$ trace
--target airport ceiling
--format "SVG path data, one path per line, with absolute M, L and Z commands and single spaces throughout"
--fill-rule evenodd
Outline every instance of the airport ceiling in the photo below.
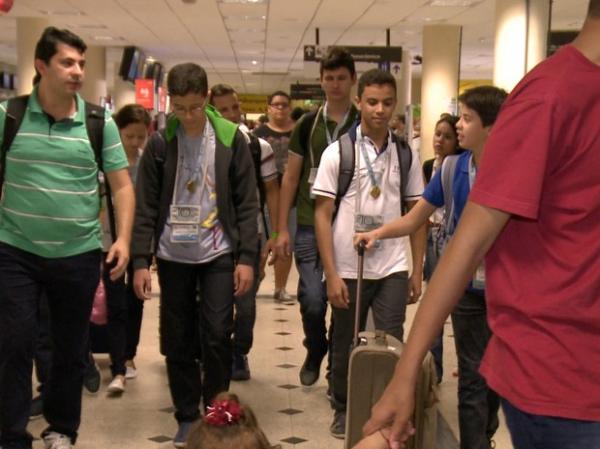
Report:
M 390 29 L 390 45 L 406 47 L 415 55 L 420 55 L 422 46 L 422 26 L 432 24 L 458 24 L 463 26 L 463 45 L 461 59 L 461 79 L 492 78 L 495 0 L 15 0 L 13 8 L 8 15 L 0 16 L 0 63 L 16 64 L 16 17 L 46 17 L 52 25 L 69 28 L 84 38 L 88 44 L 112 48 L 108 53 L 109 64 L 118 64 L 122 52 L 114 48 L 133 44 L 168 67 L 178 62 L 195 61 L 207 69 L 210 83 L 225 82 L 234 85 L 240 92 L 263 93 L 279 89 L 288 89 L 290 83 L 314 81 L 315 73 L 305 69 L 303 61 L 303 45 L 315 44 L 315 28 L 319 29 L 320 45 L 386 45 L 386 29 Z M 578 30 L 585 16 L 588 0 L 553 0 L 552 30 Z

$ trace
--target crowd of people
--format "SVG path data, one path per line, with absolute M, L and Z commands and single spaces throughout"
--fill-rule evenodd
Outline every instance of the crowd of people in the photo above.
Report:
M 71 31 L 48 27 L 36 45 L 32 93 L 0 104 L 0 184 L 0 449 L 29 449 L 33 444 L 26 425 L 36 406 L 49 424 L 42 436 L 46 449 L 72 449 L 81 420 L 81 389 L 96 374 L 89 320 L 99 281 L 103 281 L 107 305 L 107 345 L 111 363 L 108 393 L 119 397 L 138 374 L 135 363 L 145 300 L 152 297 L 151 266 L 155 263 L 160 291 L 160 343 L 178 427 L 172 443 L 189 449 L 272 448 L 250 407 L 228 392 L 231 380 L 251 379 L 249 359 L 256 316 L 256 296 L 267 262 L 275 268 L 275 301 L 290 301 L 286 287 L 293 260 L 299 274 L 297 294 L 304 335 L 305 359 L 297 375 L 306 388 L 318 381 L 324 362 L 332 413 L 330 435 L 343 440 L 347 429 L 348 367 L 352 345 L 358 281 L 356 245 L 366 245 L 358 327 L 363 330 L 370 310 L 377 328 L 403 341 L 406 306 L 424 296 L 393 377 L 365 426 L 359 449 L 401 448 L 415 431 L 411 423 L 416 380 L 425 353 L 433 352 L 439 381 L 443 373 L 440 330 L 451 313 L 458 363 L 458 412 L 461 449 L 492 449 L 500 407 L 504 412 L 515 449 L 600 448 L 599 332 L 600 302 L 598 296 L 600 248 L 596 234 L 600 220 L 600 169 L 597 154 L 600 142 L 600 0 L 590 0 L 588 17 L 578 38 L 532 70 L 510 94 L 492 85 L 472 88 L 458 96 L 459 115 L 442 114 L 434 127 L 433 158 L 422 165 L 419 154 L 404 137 L 404 117 L 396 114 L 397 86 L 391 73 L 373 68 L 358 77 L 352 55 L 342 47 L 331 47 L 320 63 L 320 80 L 326 99 L 321 107 L 292 118 L 291 96 L 279 90 L 268 97 L 268 121 L 250 131 L 242 122 L 242 111 L 236 90 L 224 83 L 209 87 L 206 71 L 195 63 L 176 64 L 166 77 L 171 109 L 165 128 L 149 134 L 150 116 L 140 105 L 125 105 L 114 116 L 86 102 L 77 94 L 84 80 L 86 43 Z M 32 368 L 35 361 L 40 393 L 32 400 Z

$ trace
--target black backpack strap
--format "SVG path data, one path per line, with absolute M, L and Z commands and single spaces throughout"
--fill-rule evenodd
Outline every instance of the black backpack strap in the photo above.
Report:
M 334 204 L 334 212 L 332 221 L 335 220 L 341 200 L 348 190 L 354 175 L 355 163 L 355 154 L 354 143 L 349 134 L 347 133 L 338 138 L 338 143 L 340 155 L 338 182 L 338 187 Z
M 28 104 L 29 94 L 8 99 L 3 135 L 2 145 L 0 151 L 0 190 L 4 182 L 5 170 L 6 155 L 9 150 L 23 120 Z
M 409 173 L 412 163 L 412 151 L 409 145 L 402 139 L 395 134 L 392 134 L 395 145 L 398 155 L 398 159 L 400 167 L 400 184 L 401 206 L 401 214 L 407 214 L 406 190 L 408 182 Z
M 85 104 L 85 112 L 86 128 L 89 140 L 93 150 L 96 163 L 99 171 L 104 172 L 102 151 L 103 149 L 103 138 L 105 122 L 105 109 L 100 106 L 87 102 Z M 104 194 L 106 198 L 107 210 L 110 230 L 113 243 L 117 237 L 114 209 L 112 201 L 112 195 L 107 177 L 104 174 Z
M 299 140 L 301 145 L 305 152 L 309 151 L 309 142 L 311 130 L 316 119 L 317 118 L 318 110 L 316 110 L 304 114 L 300 123 L 299 136 Z
M 254 165 L 257 185 L 259 192 L 260 200 L 260 204 L 261 210 L 264 205 L 266 198 L 266 194 L 264 182 L 262 178 L 261 170 L 262 160 L 262 152 L 260 143 L 259 138 L 252 134 L 248 134 L 250 140 L 249 144 L 249 148 L 251 153 Z

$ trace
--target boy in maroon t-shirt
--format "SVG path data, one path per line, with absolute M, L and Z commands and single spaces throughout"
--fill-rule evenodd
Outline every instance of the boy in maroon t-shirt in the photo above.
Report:
M 478 176 L 453 238 L 445 249 L 417 314 L 394 377 L 380 401 L 374 406 L 372 416 L 364 430 L 367 435 L 393 422 L 388 440 L 392 449 L 401 448 L 414 430 L 409 420 L 414 406 L 414 389 L 421 361 L 475 269 L 486 254 L 486 294 L 488 302 L 488 320 L 493 333 L 481 369 L 490 386 L 500 394 L 514 446 L 518 449 L 595 449 L 600 447 L 600 306 L 600 68 L 600 0 L 590 0 L 588 16 L 578 37 L 528 74 L 514 90 L 504 106 L 488 140 Z

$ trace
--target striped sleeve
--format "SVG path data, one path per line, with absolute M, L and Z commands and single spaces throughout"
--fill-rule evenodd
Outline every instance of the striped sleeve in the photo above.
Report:
M 103 145 L 102 154 L 104 169 L 107 172 L 128 168 L 128 162 L 121 141 L 118 129 L 112 117 L 107 112 L 105 123 L 103 137 Z

